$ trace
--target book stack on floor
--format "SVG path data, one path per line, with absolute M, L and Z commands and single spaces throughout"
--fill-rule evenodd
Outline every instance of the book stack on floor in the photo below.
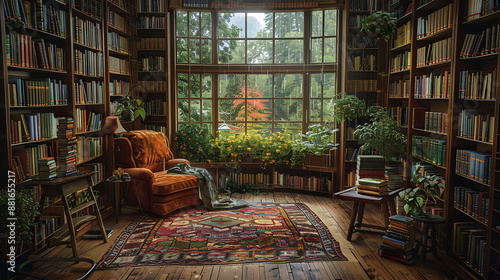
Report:
M 412 218 L 399 215 L 396 215 L 389 217 L 389 227 L 384 237 L 383 235 L 383 242 L 380 247 L 379 251 L 379 255 L 386 258 L 405 264 L 410 264 L 414 262 L 413 257 L 413 247 L 415 239 L 414 236 L 414 221 Z
M 387 180 L 383 179 L 373 178 L 362 178 L 358 180 L 357 191 L 357 192 L 361 194 L 365 194 L 377 196 L 384 196 L 388 195 L 389 191 L 389 186 Z
M 53 157 L 49 157 L 45 158 L 42 158 L 38 160 L 38 164 L 39 178 L 41 180 L 51 180 L 56 178 L 57 176 L 57 168 L 56 163 Z
M 357 159 L 356 178 L 359 185 L 359 179 L 366 178 L 385 179 L 385 160 L 382 156 L 376 155 L 358 155 Z
M 74 134 L 75 125 L 73 119 L 70 117 L 66 118 L 60 118 L 58 122 L 58 129 L 57 136 L 58 134 L 59 157 L 59 165 L 58 176 L 66 176 L 77 172 L 76 158 L 77 156 L 77 140 Z

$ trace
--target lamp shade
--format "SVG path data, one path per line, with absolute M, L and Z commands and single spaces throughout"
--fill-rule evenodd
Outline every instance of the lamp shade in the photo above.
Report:
M 126 131 L 121 124 L 120 121 L 117 116 L 107 116 L 105 120 L 105 122 L 102 128 L 101 127 L 101 132 L 105 135 L 113 135 L 125 133 Z

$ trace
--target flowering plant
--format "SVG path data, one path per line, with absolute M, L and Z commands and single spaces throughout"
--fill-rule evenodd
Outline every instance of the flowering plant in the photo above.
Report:
M 204 129 L 198 125 L 185 125 L 176 132 L 175 138 L 177 145 L 177 152 L 181 157 L 189 160 L 195 162 L 210 162 L 214 155 L 215 142 L 214 137 L 208 130 L 209 129 Z

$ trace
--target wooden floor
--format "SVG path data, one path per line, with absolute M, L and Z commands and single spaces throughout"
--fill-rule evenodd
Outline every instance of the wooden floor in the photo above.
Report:
M 194 280 L 217 279 L 257 279 L 261 280 L 268 279 L 350 279 L 354 280 L 363 279 L 391 279 L 395 280 L 410 279 L 457 279 L 452 272 L 453 268 L 446 267 L 441 261 L 429 256 L 425 264 L 417 259 L 413 265 L 407 266 L 377 256 L 377 250 L 382 240 L 381 235 L 369 233 L 354 233 L 351 243 L 345 239 L 350 217 L 352 203 L 328 198 L 300 194 L 284 193 L 278 192 L 258 195 L 233 195 L 234 197 L 241 198 L 256 202 L 301 202 L 307 204 L 321 219 L 325 223 L 336 240 L 340 242 L 343 254 L 347 257 L 349 261 L 335 261 L 331 262 L 323 261 L 279 264 L 271 263 L 262 263 L 235 265 L 192 266 L 176 266 L 172 265 L 163 267 L 109 269 L 94 271 L 88 279 L 140 279 L 144 280 L 151 279 L 190 279 Z M 119 223 L 115 225 L 113 214 L 105 223 L 116 228 L 107 244 L 101 240 L 79 240 L 78 245 L 78 251 L 81 257 L 93 258 L 97 263 L 105 253 L 119 234 L 137 215 L 121 215 Z M 40 265 L 36 268 L 37 273 L 56 279 L 77 279 L 83 272 L 83 268 L 88 265 L 81 263 L 51 263 Z M 382 225 L 382 216 L 379 209 L 372 205 L 367 205 L 365 212 L 365 222 Z M 68 247 L 61 245 L 44 252 L 41 256 L 48 257 L 71 257 L 73 251 Z

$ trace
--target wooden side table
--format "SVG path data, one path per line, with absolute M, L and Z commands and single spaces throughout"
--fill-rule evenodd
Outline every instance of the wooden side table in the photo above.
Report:
M 424 216 L 412 216 L 415 220 L 423 223 L 423 228 L 421 238 L 417 243 L 414 252 L 418 254 L 421 246 L 421 251 L 420 256 L 422 261 L 425 261 L 427 252 L 432 252 L 434 257 L 437 257 L 436 234 L 436 225 L 441 224 L 445 222 L 445 218 L 438 215 L 431 214 L 427 214 Z M 431 236 L 431 245 L 430 248 L 427 244 L 427 239 L 430 230 Z
M 121 211 L 121 187 L 124 183 L 127 187 L 133 180 L 134 179 L 124 180 L 116 180 L 110 181 L 108 177 L 108 181 L 109 181 L 115 184 L 114 192 L 115 200 L 116 223 L 118 223 L 118 217 Z M 137 188 L 134 184 L 134 188 L 136 196 L 141 212 L 143 215 L 143 211 L 140 198 L 138 192 Z
M 351 241 L 352 233 L 358 231 L 372 232 L 377 233 L 384 234 L 389 224 L 389 209 L 392 215 L 396 215 L 396 208 L 394 203 L 394 199 L 403 188 L 399 188 L 390 192 L 387 196 L 372 196 L 358 193 L 355 186 L 336 193 L 333 196 L 340 199 L 354 201 L 347 237 L 347 241 Z M 365 224 L 363 222 L 363 218 L 365 203 L 371 203 L 381 205 L 385 226 L 383 227 L 375 225 Z M 367 228 L 376 229 L 376 231 L 367 229 L 361 229 L 362 225 Z
M 95 172 L 81 172 L 69 176 L 63 177 L 50 181 L 34 180 L 33 183 L 41 185 L 42 191 L 42 201 L 44 201 L 45 196 L 50 193 L 53 193 L 62 197 L 63 205 L 67 219 L 67 223 L 60 228 L 53 236 L 50 240 L 48 240 L 49 245 L 54 245 L 60 243 L 70 243 L 66 240 L 69 231 L 70 241 L 74 257 L 78 259 L 78 255 L 76 243 L 76 228 L 85 223 L 97 219 L 99 227 L 100 227 L 104 242 L 107 242 L 107 236 L 95 196 L 92 190 L 92 182 L 91 177 Z M 90 200 L 73 208 L 70 208 L 67 197 L 79 191 L 85 191 L 89 194 Z M 95 216 L 89 215 L 73 218 L 72 215 L 83 209 L 95 205 Z

